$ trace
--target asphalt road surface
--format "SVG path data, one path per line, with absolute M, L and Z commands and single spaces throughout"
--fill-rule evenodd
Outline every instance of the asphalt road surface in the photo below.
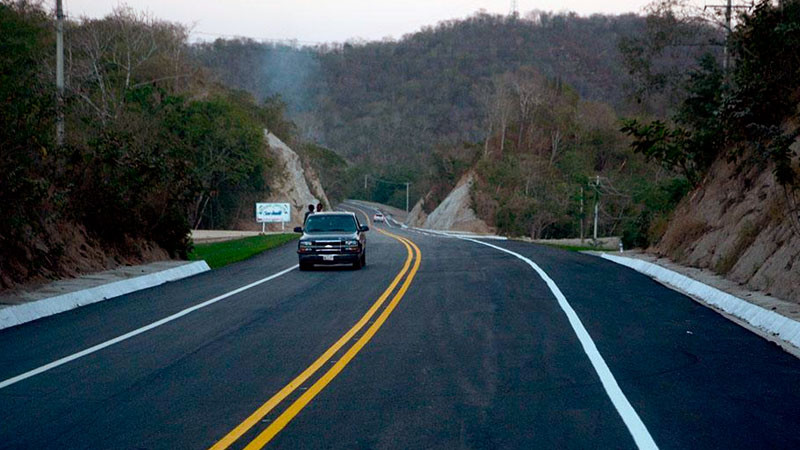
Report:
M 0 331 L 0 449 L 83 448 L 145 449 L 244 448 L 589 448 L 800 448 L 800 360 L 716 313 L 634 271 L 596 257 L 513 241 L 470 241 L 375 224 L 368 237 L 367 267 L 363 270 L 331 269 L 298 272 L 294 243 L 224 268 Z

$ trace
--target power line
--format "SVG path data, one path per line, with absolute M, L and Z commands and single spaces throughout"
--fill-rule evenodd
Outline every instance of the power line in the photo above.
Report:
M 377 182 L 380 182 L 386 184 L 402 185 L 411 184 L 410 182 L 399 182 L 388 180 L 383 179 L 373 176 L 369 175 L 365 175 L 365 180 L 367 180 L 368 178 L 373 180 Z M 366 185 L 366 181 L 365 181 L 365 185 Z
M 287 44 L 294 46 L 302 45 L 317 46 L 326 44 L 325 42 L 313 41 L 308 41 L 290 38 L 277 38 L 261 37 L 241 35 L 227 34 L 198 31 L 194 31 L 190 34 L 199 35 L 204 35 L 222 38 L 233 39 L 249 39 L 263 42 Z
M 364 189 L 366 193 L 368 186 L 368 181 L 370 178 L 377 182 L 380 182 L 385 184 L 398 185 L 405 185 L 406 191 L 406 214 L 409 210 L 409 194 L 411 182 L 399 182 L 388 180 L 383 179 L 365 174 L 364 177 Z

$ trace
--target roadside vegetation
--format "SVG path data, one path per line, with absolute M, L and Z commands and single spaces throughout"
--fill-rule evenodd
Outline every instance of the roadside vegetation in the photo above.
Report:
M 424 195 L 426 212 L 431 212 L 467 171 L 474 170 L 478 180 L 472 196 L 479 216 L 502 233 L 539 238 L 579 237 L 582 225 L 586 236 L 595 199 L 600 201 L 600 235 L 626 235 L 626 245 L 641 245 L 650 240 L 640 215 L 672 208 L 689 187 L 680 173 L 651 162 L 630 148 L 631 140 L 619 131 L 621 116 L 668 113 L 669 103 L 661 98 L 637 103 L 620 46 L 621 38 L 642 36 L 648 28 L 648 18 L 636 15 L 579 17 L 575 15 L 534 12 L 524 16 L 505 16 L 480 13 L 466 19 L 444 22 L 398 39 L 379 42 L 355 42 L 299 48 L 244 39 L 220 40 L 196 47 L 197 56 L 222 79 L 261 98 L 270 98 L 281 85 L 281 94 L 299 129 L 344 158 L 315 158 L 317 171 L 335 198 L 357 197 L 405 208 L 405 182 L 411 182 L 411 204 Z M 680 67 L 691 65 L 691 58 L 677 61 Z M 292 81 L 285 76 L 285 71 L 296 75 Z
M 288 129 L 281 102 L 256 100 L 250 94 L 220 85 L 190 54 L 187 28 L 121 7 L 105 18 L 65 22 L 65 94 L 63 100 L 64 130 L 63 145 L 56 145 L 55 22 L 42 3 L 4 0 L 0 4 L 0 168 L 0 256 L 0 289 L 36 277 L 56 277 L 167 256 L 185 258 L 192 248 L 187 235 L 191 227 L 225 227 L 235 219 L 243 204 L 264 193 L 276 167 L 265 151 L 262 128 L 267 127 L 280 134 Z
M 298 238 L 299 234 L 289 233 L 279 234 L 262 235 L 229 241 L 195 245 L 189 255 L 189 260 L 205 260 L 212 269 L 222 267 L 229 264 L 247 259 L 253 256 L 263 252 L 280 246 Z
M 746 179 L 764 170 L 771 170 L 786 199 L 782 213 L 796 233 L 800 234 L 800 168 L 795 144 L 800 134 L 800 20 L 800 0 L 778 2 L 763 1 L 739 14 L 729 39 L 730 56 L 727 63 L 714 52 L 714 40 L 707 35 L 682 31 L 698 29 L 698 23 L 707 18 L 687 10 L 682 3 L 671 1 L 656 2 L 650 31 L 637 40 L 630 40 L 629 65 L 631 72 L 640 79 L 644 99 L 670 92 L 677 100 L 666 118 L 628 118 L 621 129 L 633 139 L 632 146 L 635 152 L 682 176 L 692 188 L 700 186 L 715 161 L 726 160 L 736 165 L 736 176 Z M 690 43 L 705 42 L 705 50 L 688 70 L 681 71 L 669 66 L 658 71 L 656 63 L 677 46 Z M 669 214 L 670 208 L 660 211 L 651 208 L 642 212 L 637 220 L 656 237 L 663 228 L 663 216 Z
M 791 221 L 800 234 L 800 172 L 792 145 L 800 135 L 800 53 L 800 0 L 764 1 L 738 11 L 729 38 L 718 15 L 690 9 L 685 1 L 659 0 L 649 5 L 645 15 L 591 16 L 534 12 L 521 16 L 478 13 L 469 18 L 443 22 L 397 39 L 300 47 L 236 38 L 189 44 L 187 28 L 120 7 L 106 18 L 67 21 L 64 146 L 55 145 L 54 24 L 50 14 L 36 2 L 0 0 L 0 174 L 0 289 L 33 277 L 53 277 L 156 257 L 186 257 L 192 248 L 187 236 L 190 228 L 223 228 L 235 222 L 267 188 L 280 169 L 264 150 L 262 134 L 264 126 L 294 148 L 319 175 L 332 201 L 356 197 L 405 208 L 405 182 L 411 182 L 411 204 L 423 196 L 429 213 L 468 171 L 476 175 L 471 201 L 479 217 L 504 234 L 537 238 L 589 237 L 596 203 L 600 236 L 621 235 L 626 248 L 650 246 L 662 237 L 682 199 L 706 180 L 715 161 L 731 161 L 742 178 L 752 168 L 772 171 L 784 192 L 786 208 L 773 214 Z
M 336 197 L 356 197 L 405 207 L 404 182 L 411 181 L 411 201 L 426 196 L 425 211 L 430 212 L 469 170 L 478 176 L 472 199 L 480 217 L 503 233 L 541 238 L 588 236 L 595 200 L 599 203 L 599 235 L 621 235 L 626 247 L 647 247 L 660 239 L 681 199 L 701 183 L 716 158 L 730 158 L 744 169 L 758 164 L 773 167 L 791 203 L 797 205 L 797 171 L 790 145 L 796 137 L 797 73 L 797 1 L 758 2 L 751 8 L 737 8 L 729 43 L 729 69 L 725 69 L 726 26 L 718 8 L 702 10 L 676 0 L 655 0 L 642 15 L 579 17 L 573 14 L 534 13 L 504 16 L 479 13 L 466 19 L 446 21 L 398 39 L 375 42 L 359 41 L 299 48 L 244 39 L 220 40 L 197 47 L 199 57 L 224 80 L 263 99 L 275 94 L 278 85 L 299 130 L 345 158 L 347 162 L 319 168 L 320 176 L 337 180 Z
M 546 246 L 560 249 L 573 252 L 593 251 L 606 252 L 613 252 L 616 250 L 603 248 L 593 247 L 589 245 L 565 245 L 546 243 L 541 243 L 541 245 L 546 245 Z

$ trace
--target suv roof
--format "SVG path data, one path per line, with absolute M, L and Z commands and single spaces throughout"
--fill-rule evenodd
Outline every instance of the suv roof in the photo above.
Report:
M 356 216 L 356 214 L 352 212 L 346 211 L 324 211 L 322 212 L 316 212 L 312 214 L 317 215 L 345 215 Z

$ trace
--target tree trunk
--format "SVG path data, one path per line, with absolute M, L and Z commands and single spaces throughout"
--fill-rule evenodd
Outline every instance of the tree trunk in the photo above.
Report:
M 506 130 L 507 126 L 505 122 L 505 120 L 502 125 L 501 141 L 500 146 L 500 154 L 502 158 L 502 156 L 504 152 L 504 148 L 506 135 Z
M 209 201 L 210 197 L 203 194 L 201 194 L 201 200 L 202 201 L 198 202 L 199 212 L 196 207 L 195 218 L 195 223 L 193 228 L 197 230 L 202 220 L 203 214 Z M 200 203 L 202 203 L 202 207 L 200 207 Z
M 559 148 L 561 139 L 561 135 L 559 129 L 551 133 L 551 146 L 550 165 L 552 166 L 558 153 Z

